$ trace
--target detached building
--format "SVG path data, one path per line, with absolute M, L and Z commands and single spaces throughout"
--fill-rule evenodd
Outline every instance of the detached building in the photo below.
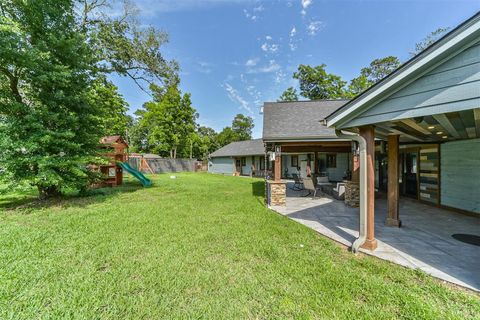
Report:
M 245 141 L 233 142 L 221 148 L 210 154 L 208 164 L 208 172 L 212 173 L 228 175 L 263 176 L 265 169 L 265 149 L 262 139 L 255 139 Z

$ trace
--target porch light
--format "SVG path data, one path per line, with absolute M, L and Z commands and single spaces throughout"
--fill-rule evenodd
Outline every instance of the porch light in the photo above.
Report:
M 428 126 L 428 130 L 429 129 L 431 130 L 435 128 L 435 126 Z
M 435 134 L 440 135 L 444 133 L 441 131 L 439 131 Z
M 447 139 L 449 137 L 447 136 L 442 136 L 443 139 Z

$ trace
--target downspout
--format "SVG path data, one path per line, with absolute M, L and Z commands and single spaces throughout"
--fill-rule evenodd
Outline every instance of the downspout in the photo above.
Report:
M 355 134 L 344 134 L 339 130 L 335 130 L 336 136 L 343 139 L 347 139 L 355 141 L 359 144 L 360 166 L 360 180 L 359 184 L 360 190 L 360 197 L 359 238 L 356 239 L 352 245 L 352 251 L 356 254 L 359 250 L 360 246 L 364 244 L 366 240 L 367 230 L 367 163 L 366 140 L 359 135 Z

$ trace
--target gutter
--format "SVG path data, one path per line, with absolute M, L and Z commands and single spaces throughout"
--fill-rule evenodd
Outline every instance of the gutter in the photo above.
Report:
M 362 137 L 356 134 L 343 134 L 341 130 L 335 130 L 337 137 L 350 140 L 355 141 L 359 144 L 360 160 L 360 181 L 359 185 L 360 189 L 360 197 L 359 238 L 356 239 L 352 245 L 352 252 L 357 253 L 360 247 L 366 242 L 367 228 L 367 161 L 366 144 L 366 140 Z

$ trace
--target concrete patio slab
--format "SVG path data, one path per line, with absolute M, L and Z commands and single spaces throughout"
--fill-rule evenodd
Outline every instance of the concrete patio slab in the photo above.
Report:
M 480 292 L 480 247 L 462 242 L 452 238 L 452 234 L 459 233 L 473 234 L 480 236 L 480 219 L 468 216 L 420 203 L 414 200 L 406 199 L 400 199 L 400 218 L 402 222 L 402 228 L 386 227 L 384 223 L 387 211 L 385 199 L 376 199 L 375 208 L 375 234 L 378 241 L 378 248 L 373 252 L 362 249 L 364 253 L 414 269 L 419 269 L 435 277 Z M 344 203 L 324 195 L 318 196 L 313 200 L 311 196 L 302 197 L 306 192 L 292 190 L 287 188 L 287 201 L 285 207 L 270 207 L 275 211 L 305 225 L 330 238 L 346 246 L 350 246 L 358 236 L 359 220 L 359 209 L 347 207 Z M 291 187 L 292 183 L 287 184 Z

